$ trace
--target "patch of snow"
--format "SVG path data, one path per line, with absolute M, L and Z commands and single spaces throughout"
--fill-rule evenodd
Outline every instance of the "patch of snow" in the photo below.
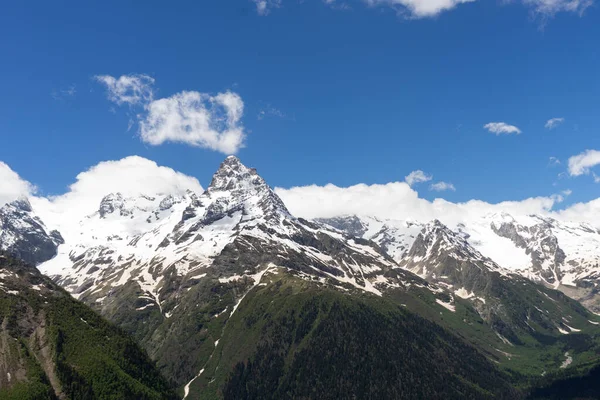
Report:
M 563 369 L 567 368 L 568 366 L 572 364 L 573 360 L 573 359 L 568 351 L 563 355 L 566 357 L 565 361 L 561 364 L 560 368 Z
M 451 304 L 443 302 L 442 300 L 436 298 L 436 303 L 437 303 L 447 309 L 452 312 L 455 312 L 455 306 Z
M 473 292 L 469 292 L 464 288 L 460 288 L 454 292 L 457 296 L 462 298 L 465 299 L 469 299 L 475 296 Z
M 499 333 L 497 332 L 495 332 L 498 337 L 499 337 L 502 342 L 511 346 L 514 346 L 509 340 Z

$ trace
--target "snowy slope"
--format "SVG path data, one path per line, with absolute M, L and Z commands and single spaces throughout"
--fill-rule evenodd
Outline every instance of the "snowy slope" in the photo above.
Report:
M 7 204 L 0 208 L 0 250 L 3 250 L 31 264 L 37 264 L 47 260 L 55 256 L 59 244 L 63 243 L 63 239 L 58 232 L 49 230 L 35 213 L 27 199 L 20 199 Z
M 183 387 L 202 370 L 200 362 L 207 346 L 214 350 L 215 327 L 231 316 L 249 291 L 280 274 L 291 276 L 303 285 L 316 285 L 354 294 L 363 292 L 403 300 L 436 315 L 442 312 L 459 313 L 466 308 L 485 321 L 493 339 L 516 343 L 515 338 L 529 329 L 523 315 L 540 324 L 541 333 L 555 336 L 566 330 L 561 317 L 573 318 L 575 329 L 581 329 L 587 323 L 574 315 L 573 304 L 563 299 L 548 299 L 557 292 L 545 292 L 543 287 L 511 273 L 532 263 L 530 252 L 511 236 L 504 235 L 503 219 L 493 216 L 488 219 L 446 228 L 441 222 L 392 221 L 352 216 L 312 222 L 293 217 L 280 199 L 254 169 L 246 167 L 235 157 L 227 157 L 204 192 L 180 191 L 176 193 L 109 193 L 72 211 L 51 209 L 49 202 L 35 202 L 36 212 L 65 238 L 56 257 L 41 264 L 39 268 L 75 296 L 136 337 L 170 377 Z M 498 254 L 513 262 L 506 268 L 483 250 L 498 250 L 498 242 L 504 246 Z M 525 287 L 536 303 L 521 299 L 517 308 L 511 306 L 506 294 L 516 299 Z M 525 229 L 518 228 L 519 235 L 524 236 Z
M 595 294 L 600 285 L 600 233 L 588 224 L 564 222 L 536 215 L 513 216 L 506 213 L 489 214 L 481 218 L 474 218 L 449 227 L 455 233 L 460 236 L 482 256 L 491 259 L 496 265 L 530 279 L 561 290 L 570 296 L 583 302 L 588 308 L 597 311 L 600 306 L 600 298 Z M 388 220 L 381 221 L 370 217 L 347 216 L 320 220 L 321 222 L 358 236 L 375 241 L 400 264 L 407 265 L 408 250 L 413 243 L 419 229 L 427 224 L 423 223 Z M 348 229 L 351 227 L 361 227 L 361 229 Z
M 401 261 L 408 252 L 424 224 L 415 221 L 381 220 L 374 217 L 342 216 L 341 217 L 316 219 L 316 222 L 332 227 L 351 235 L 374 241 L 386 252 L 397 261 Z
M 240 249 L 245 246 L 250 253 L 266 253 L 279 264 L 286 264 L 305 273 L 375 293 L 381 293 L 375 286 L 398 285 L 396 280 L 381 279 L 382 271 L 396 267 L 394 261 L 368 243 L 359 242 L 340 233 L 293 217 L 282 202 L 255 170 L 244 166 L 236 157 L 231 156 L 224 161 L 203 194 L 188 192 L 184 195 L 148 194 L 132 197 L 125 197 L 119 193 L 107 194 L 96 211 L 78 221 L 65 220 L 58 228 L 64 234 L 65 244 L 60 246 L 57 257 L 40 265 L 40 270 L 54 279 L 80 299 L 94 299 L 100 302 L 115 289 L 134 283 L 141 289 L 140 296 L 153 302 L 162 309 L 163 295 L 173 280 L 197 281 L 209 274 L 217 274 L 229 279 L 243 276 L 245 271 L 227 267 L 213 268 L 216 261 L 226 249 Z M 322 242 L 335 244 L 331 250 Z M 261 255 L 261 262 L 253 267 L 265 262 L 265 257 Z

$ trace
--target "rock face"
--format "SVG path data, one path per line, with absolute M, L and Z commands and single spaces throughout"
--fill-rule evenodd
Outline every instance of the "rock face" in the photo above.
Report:
M 586 223 L 570 223 L 535 215 L 514 217 L 505 212 L 467 221 L 450 227 L 450 231 L 463 238 L 478 254 L 470 256 L 488 258 L 498 266 L 532 280 L 560 290 L 571 297 L 579 301 L 594 312 L 600 312 L 600 232 Z M 353 235 L 374 241 L 379 245 L 399 263 L 403 264 L 420 230 L 426 223 L 386 220 L 380 220 L 370 217 L 347 216 L 320 220 L 318 221 Z
M 483 255 L 469 244 L 465 236 L 451 230 L 436 219 L 424 227 L 415 240 L 410 250 L 399 264 L 430 282 L 446 288 L 451 292 L 453 299 L 459 297 L 472 303 L 484 320 L 493 327 L 496 333 L 514 344 L 522 344 L 524 336 L 544 334 L 558 334 L 571 331 L 568 323 L 586 314 L 582 306 L 561 293 L 548 289 L 502 267 Z
M 41 275 L 37 269 L 0 252 L 0 382 L 0 395 L 4 398 L 116 398 L 120 397 L 156 399 L 174 399 L 174 394 L 167 383 L 159 374 L 147 356 L 132 340 L 87 307 L 73 299 L 48 278 Z
M 51 231 L 46 228 L 44 224 L 35 214 L 28 200 L 26 199 L 19 199 L 0 208 L 0 249 L 9 253 L 31 264 L 38 264 L 53 258 L 57 253 L 57 247 L 64 242 L 59 232 L 55 230 Z

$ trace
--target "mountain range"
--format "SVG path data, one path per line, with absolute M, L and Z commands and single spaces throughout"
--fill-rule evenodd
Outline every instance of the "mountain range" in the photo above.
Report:
M 489 215 L 482 219 L 447 226 L 441 221 L 400 221 L 348 215 L 310 221 L 295 217 L 256 171 L 232 156 L 226 158 L 203 193 L 141 193 L 133 197 L 110 192 L 82 218 L 64 218 L 54 226 L 44 226 L 45 209 L 34 210 L 25 198 L 0 208 L 0 245 L 3 250 L 33 264 L 74 297 L 132 336 L 144 348 L 159 370 L 184 398 L 340 398 L 351 394 L 356 398 L 521 398 L 542 379 L 569 370 L 591 368 L 600 350 L 599 283 L 600 231 L 586 224 L 570 223 L 537 216 Z

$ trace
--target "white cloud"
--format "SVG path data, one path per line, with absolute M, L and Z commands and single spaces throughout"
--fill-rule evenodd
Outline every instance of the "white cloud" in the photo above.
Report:
M 433 178 L 432 176 L 425 173 L 421 170 L 415 170 L 405 177 L 405 182 L 410 186 L 411 186 L 416 183 L 426 182 L 431 180 Z
M 277 8 L 281 6 L 281 0 L 252 0 L 253 3 L 255 3 L 257 12 L 259 15 L 264 16 L 269 14 L 272 8 Z
M 600 198 L 584 203 L 579 203 L 562 210 L 556 211 L 552 209 L 572 193 L 569 189 L 546 197 L 537 197 L 516 201 L 506 201 L 498 203 L 490 203 L 479 200 L 471 200 L 461 203 L 455 203 L 440 199 L 429 201 L 419 197 L 418 193 L 403 182 L 393 182 L 382 185 L 370 185 L 360 184 L 348 187 L 340 187 L 330 184 L 323 186 L 313 185 L 286 189 L 282 188 L 274 189 L 293 215 L 305 218 L 322 218 L 353 214 L 384 219 L 427 221 L 438 219 L 451 226 L 472 221 L 478 221 L 486 215 L 504 212 L 517 216 L 536 214 L 555 218 L 566 221 L 586 222 L 600 229 Z
M 31 201 L 34 208 L 48 226 L 60 226 L 65 213 L 69 213 L 69 219 L 76 221 L 96 211 L 103 197 L 111 193 L 119 192 L 125 196 L 136 196 L 142 194 L 152 196 L 163 194 L 184 194 L 188 189 L 201 194 L 202 188 L 197 179 L 178 172 L 170 168 L 158 165 L 153 161 L 137 156 L 131 156 L 115 161 L 104 161 L 77 175 L 75 182 L 70 185 L 66 193 L 58 196 L 44 197 L 33 197 Z
M 215 95 L 192 91 L 183 91 L 166 98 L 154 99 L 154 79 L 147 75 L 139 74 L 137 75 L 124 75 L 118 78 L 106 75 L 97 76 L 96 79 L 107 86 L 109 100 L 119 105 L 141 106 L 143 111 L 134 116 L 139 125 L 140 138 L 146 143 L 153 145 L 160 145 L 166 142 L 177 142 L 230 154 L 237 153 L 244 145 L 245 133 L 241 120 L 244 109 L 244 103 L 239 95 L 229 91 Z M 133 126 L 134 120 L 130 118 L 128 130 Z
M 477 0 L 361 0 L 368 6 L 382 6 L 391 8 L 401 15 L 405 15 L 411 18 L 421 18 L 434 17 L 442 13 L 453 9 L 462 4 L 473 2 Z M 536 15 L 544 19 L 547 19 L 560 12 L 570 12 L 582 15 L 585 10 L 593 4 L 593 0 L 521 0 L 520 3 L 531 10 Z M 282 0 L 251 0 L 256 6 L 257 13 L 260 15 L 268 15 L 273 8 L 279 8 L 282 4 Z M 339 3 L 335 0 L 322 0 L 326 5 L 338 9 L 348 9 L 349 5 L 345 3 Z
M 563 118 L 552 118 L 547 121 L 545 125 L 545 128 L 550 130 L 555 128 L 559 125 L 563 123 L 565 119 Z
M 546 17 L 551 17 L 560 12 L 572 12 L 581 15 L 587 8 L 593 4 L 593 0 L 522 0 L 524 5 L 531 7 L 536 14 Z
M 418 193 L 407 184 L 403 182 L 393 182 L 383 185 L 370 185 L 360 184 L 344 188 L 330 184 L 323 186 L 314 185 L 287 189 L 281 188 L 275 188 L 276 192 L 282 199 L 290 211 L 296 216 L 307 218 L 330 217 L 351 214 L 376 217 L 386 219 L 429 221 L 437 218 L 448 224 L 454 224 L 480 218 L 491 213 L 506 212 L 516 215 L 541 214 L 549 214 L 552 207 L 558 202 L 555 196 L 531 198 L 520 201 L 509 201 L 493 204 L 478 200 L 473 200 L 463 203 L 453 203 L 440 198 L 430 201 L 419 197 Z M 600 225 L 600 213 L 596 218 Z
M 594 150 L 589 149 L 577 155 L 570 157 L 568 161 L 568 171 L 571 176 L 578 176 L 591 173 L 590 169 L 596 165 L 600 164 L 600 151 Z
M 518 134 L 522 133 L 520 129 L 513 125 L 508 124 L 504 122 L 490 122 L 483 126 L 488 131 L 497 135 L 504 134 Z
M 557 158 L 552 156 L 550 157 L 549 158 L 549 165 L 552 166 L 560 165 L 561 163 L 561 161 Z
M 30 183 L 23 179 L 6 164 L 0 161 L 0 207 L 21 197 L 28 197 L 36 191 L 36 187 Z
M 118 78 L 108 75 L 98 75 L 94 77 L 98 82 L 102 83 L 106 86 L 108 99 L 113 102 L 119 105 L 127 104 L 132 106 L 137 105 L 144 105 L 152 101 L 154 94 L 153 86 L 155 82 L 154 78 L 144 74 L 132 74 L 128 75 L 123 75 Z
M 412 17 L 418 18 L 435 16 L 443 12 L 455 8 L 457 5 L 471 2 L 476 0 L 364 0 L 370 6 L 374 6 L 385 5 L 395 7 L 400 6 L 407 10 Z
M 441 182 L 434 183 L 430 185 L 430 190 L 439 192 L 441 191 L 445 191 L 449 190 L 452 191 L 456 191 L 456 190 L 455 186 L 451 183 L 441 181 Z
M 177 142 L 218 151 L 228 154 L 234 154 L 242 147 L 245 136 L 244 129 L 240 122 L 243 112 L 244 104 L 240 96 L 231 92 L 221 93 L 215 96 L 211 96 L 203 93 L 185 91 L 166 98 L 153 101 L 147 107 L 147 113 L 140 121 L 140 136 L 143 141 L 152 145 L 159 145 L 165 142 Z
M 573 190 L 567 189 L 560 192 L 561 193 L 554 194 L 550 196 L 556 203 L 562 203 L 565 199 L 567 197 L 571 195 Z
M 564 210 L 557 211 L 553 214 L 560 219 L 577 222 L 588 223 L 600 230 L 600 198 L 598 198 L 585 203 L 576 203 Z

